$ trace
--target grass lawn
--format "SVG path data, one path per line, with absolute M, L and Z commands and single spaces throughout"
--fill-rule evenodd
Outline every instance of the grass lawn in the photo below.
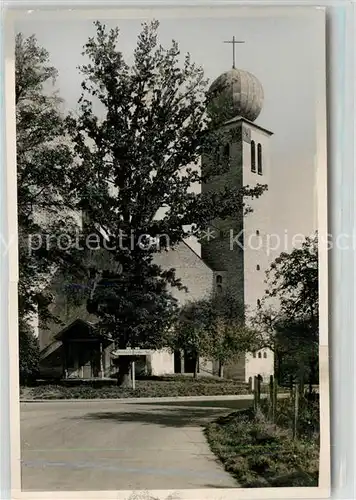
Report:
M 226 470 L 234 476 L 242 487 L 248 488 L 259 487 L 293 487 L 302 486 L 309 487 L 318 485 L 319 453 L 319 445 L 317 431 L 307 438 L 306 434 L 295 441 L 292 440 L 290 430 L 270 424 L 261 413 L 255 419 L 251 411 L 235 412 L 208 425 L 204 431 L 212 451 L 222 462 Z M 284 406 L 287 402 L 281 402 Z
M 21 387 L 21 399 L 73 399 L 77 398 L 82 399 L 141 397 L 161 397 L 194 396 L 233 395 L 245 394 L 249 393 L 247 384 L 232 380 L 225 379 L 221 379 L 214 377 L 199 377 L 196 379 L 190 376 L 181 376 L 154 377 L 148 379 L 136 380 L 136 389 L 125 388 L 121 388 L 115 385 L 115 380 L 111 383 L 100 381 L 67 381 L 62 384 L 43 384 L 32 387 Z

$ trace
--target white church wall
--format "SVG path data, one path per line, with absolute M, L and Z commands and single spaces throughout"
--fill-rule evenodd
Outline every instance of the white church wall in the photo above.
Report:
M 188 244 L 183 242 L 174 249 L 167 251 L 163 251 L 155 256 L 155 262 L 160 265 L 165 269 L 175 268 L 176 272 L 176 276 L 181 279 L 183 285 L 187 287 L 189 291 L 179 290 L 175 287 L 171 289 L 173 296 L 178 300 L 180 305 L 182 305 L 189 301 L 198 300 L 209 296 L 212 290 L 213 282 L 213 272 L 203 261 L 198 254 L 194 252 Z
M 255 358 L 253 354 L 247 354 L 245 360 L 246 361 L 245 368 L 245 382 L 248 382 L 251 377 L 253 382 L 254 376 L 261 375 L 263 383 L 268 383 L 270 375 L 274 374 L 274 356 L 272 351 L 268 349 L 263 349 L 257 352 Z M 261 358 L 259 358 L 259 354 L 261 354 Z
M 244 218 L 244 295 L 247 312 L 247 317 L 254 314 L 259 308 L 267 286 L 265 282 L 265 273 L 274 258 L 269 249 L 270 241 L 270 234 L 274 232 L 271 217 L 271 208 L 276 200 L 272 200 L 268 188 L 259 198 L 248 202 L 254 211 Z M 270 134 L 254 126 L 243 125 L 249 129 L 250 141 L 243 141 L 243 185 L 255 186 L 257 183 L 270 185 Z M 265 349 L 258 352 L 255 357 L 251 354 L 246 354 L 245 381 L 248 382 L 250 377 L 261 375 L 264 382 L 268 380 L 270 375 L 274 373 L 274 355 L 272 351 Z M 255 173 L 251 169 L 251 141 L 255 142 Z M 261 144 L 262 172 L 258 172 L 258 144 Z
M 213 272 L 202 260 L 199 255 L 191 248 L 187 242 L 183 242 L 174 249 L 163 251 L 155 256 L 155 263 L 161 265 L 163 269 L 175 268 L 176 272 L 176 276 L 181 279 L 183 285 L 187 287 L 188 291 L 179 290 L 175 287 L 171 288 L 172 295 L 178 300 L 180 306 L 190 301 L 198 300 L 209 296 L 212 291 L 213 281 Z M 166 351 L 157 351 L 152 355 L 151 360 L 152 374 L 157 375 L 170 374 L 174 373 L 174 355 Z M 207 375 L 212 373 L 212 362 L 204 359 L 200 359 L 200 371 Z
M 257 301 L 262 299 L 265 293 L 265 272 L 271 262 L 271 258 L 268 247 L 269 235 L 272 223 L 270 216 L 272 201 L 268 189 L 258 199 L 252 200 L 248 200 L 248 204 L 252 207 L 253 212 L 248 214 L 244 220 L 244 286 L 245 302 L 251 309 L 251 313 L 258 305 Z M 256 172 L 251 172 L 251 144 L 245 141 L 243 145 L 243 185 L 248 185 L 252 187 L 258 183 L 263 184 L 269 184 L 269 172 L 270 168 L 269 149 L 269 143 L 270 137 L 262 131 L 251 127 L 251 141 L 254 140 L 256 147 Z M 257 174 L 257 146 L 260 143 L 262 147 L 262 175 Z
M 165 349 L 154 351 L 150 356 L 150 360 L 152 375 L 158 376 L 161 375 L 174 374 L 174 354 L 169 351 Z

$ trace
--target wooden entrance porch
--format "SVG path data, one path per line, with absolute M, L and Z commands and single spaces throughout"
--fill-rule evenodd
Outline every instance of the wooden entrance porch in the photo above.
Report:
M 104 378 L 107 371 L 110 370 L 110 355 L 109 348 L 113 344 L 112 340 L 100 333 L 94 324 L 78 318 L 55 336 L 56 340 L 62 341 L 63 347 L 62 351 L 63 359 L 63 378 L 79 378 L 83 379 L 96 378 Z

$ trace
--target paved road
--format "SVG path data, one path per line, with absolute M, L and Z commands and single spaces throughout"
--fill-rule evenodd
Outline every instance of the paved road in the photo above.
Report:
M 225 471 L 210 451 L 201 427 L 211 419 L 234 409 L 246 407 L 252 401 L 175 401 L 171 402 L 100 402 L 21 403 L 22 489 L 28 491 L 120 490 L 147 489 L 218 488 L 238 487 L 236 481 Z

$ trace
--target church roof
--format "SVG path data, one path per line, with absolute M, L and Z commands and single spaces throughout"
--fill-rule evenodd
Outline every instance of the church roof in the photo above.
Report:
M 106 338 L 106 336 L 99 332 L 96 324 L 82 319 L 81 318 L 77 318 L 69 324 L 53 337 L 57 340 L 62 340 L 62 341 L 66 338 L 75 338 L 79 337 L 92 338 Z
M 191 247 L 187 241 L 183 240 L 183 244 L 186 245 L 191 252 L 201 261 L 202 261 L 205 266 L 212 271 L 214 271 L 214 270 L 195 250 Z

